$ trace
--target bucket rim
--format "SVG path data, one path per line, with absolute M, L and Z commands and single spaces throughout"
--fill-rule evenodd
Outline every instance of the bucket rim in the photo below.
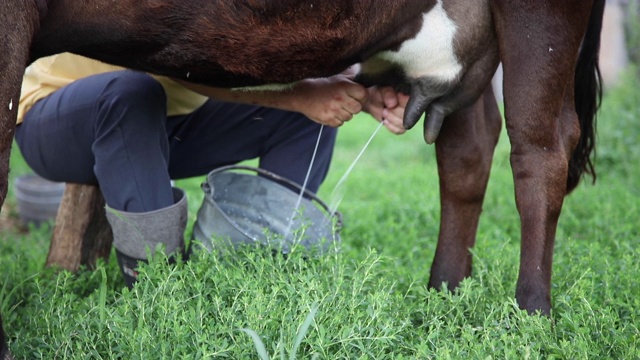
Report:
M 211 192 L 211 187 L 209 184 L 210 177 L 223 172 L 246 171 L 257 173 L 277 183 L 280 182 L 285 183 L 298 191 L 294 192 L 298 194 L 303 190 L 300 185 L 288 179 L 267 170 L 260 168 L 251 166 L 234 164 L 220 167 L 209 172 L 206 177 L 207 181 L 203 182 L 201 186 L 206 195 L 206 199 Z M 343 229 L 343 221 L 342 214 L 336 210 L 332 211 L 327 204 L 314 193 L 305 188 L 304 193 L 312 203 L 315 202 L 323 209 L 329 218 L 334 218 L 335 222 L 333 226 L 337 234 Z M 221 211 L 226 218 L 227 214 L 223 211 Z M 215 206 L 219 208 L 218 204 L 213 202 Z
M 17 191 L 14 191 L 14 195 L 16 199 L 21 202 L 36 204 L 45 205 L 59 205 L 61 202 L 62 194 L 55 194 L 55 196 L 36 196 Z
M 66 183 L 62 182 L 53 181 L 45 178 L 35 173 L 29 173 L 18 176 L 14 179 L 14 187 L 22 191 L 33 192 L 53 192 L 62 194 L 65 188 Z

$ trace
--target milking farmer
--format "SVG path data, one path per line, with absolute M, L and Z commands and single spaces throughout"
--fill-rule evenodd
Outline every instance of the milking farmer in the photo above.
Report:
M 112 229 L 118 262 L 129 288 L 136 282 L 136 264 L 147 257 L 146 249 L 162 243 L 168 255 L 183 251 L 187 209 L 184 191 L 172 187 L 169 180 L 204 175 L 215 168 L 258 157 L 260 167 L 301 184 L 307 172 L 321 125 L 329 125 L 323 130 L 307 189 L 316 192 L 327 174 L 338 127 L 361 111 L 367 111 L 394 133 L 403 133 L 402 120 L 407 97 L 387 88 L 365 88 L 353 82 L 344 74 L 322 79 L 305 79 L 287 89 L 256 91 L 236 91 L 176 82 L 170 79 L 115 67 L 72 54 L 62 54 L 38 60 L 28 68 L 24 77 L 15 139 L 27 163 L 40 176 L 54 181 L 99 185 L 107 205 L 107 217 Z

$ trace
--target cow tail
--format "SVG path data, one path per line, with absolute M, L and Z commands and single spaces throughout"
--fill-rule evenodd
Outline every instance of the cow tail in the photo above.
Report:
M 600 37 L 603 21 L 603 17 L 606 0 L 594 0 L 587 29 L 580 50 L 574 79 L 575 106 L 580 124 L 580 139 L 569 163 L 569 171 L 567 183 L 567 193 L 573 190 L 578 184 L 581 177 L 585 174 L 591 175 L 594 183 L 596 179 L 596 174 L 592 156 L 595 157 L 596 126 L 596 114 L 599 108 L 602 98 L 601 76 L 598 63 L 600 44 Z

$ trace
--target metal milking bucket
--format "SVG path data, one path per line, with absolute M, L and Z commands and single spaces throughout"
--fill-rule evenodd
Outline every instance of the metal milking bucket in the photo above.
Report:
M 305 190 L 305 195 L 301 200 L 298 211 L 294 212 L 301 190 L 300 186 L 284 178 L 262 169 L 245 166 L 232 165 L 216 169 L 210 172 L 202 186 L 205 195 L 203 203 L 198 212 L 193 231 L 193 238 L 199 242 L 209 251 L 230 245 L 235 246 L 246 244 L 259 244 L 287 254 L 295 244 L 324 253 L 335 248 L 340 241 L 339 232 L 343 223 L 340 212 L 331 212 L 327 205 L 314 194 Z

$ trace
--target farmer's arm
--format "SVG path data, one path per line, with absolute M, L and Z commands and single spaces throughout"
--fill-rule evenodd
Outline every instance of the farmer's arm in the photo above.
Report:
M 351 81 L 347 76 L 337 75 L 328 78 L 303 80 L 293 84 L 290 88 L 273 90 L 236 90 L 210 87 L 177 80 L 181 84 L 189 89 L 211 98 L 223 101 L 251 104 L 298 112 L 302 113 L 312 120 L 325 125 L 336 127 L 351 119 L 353 115 L 361 111 L 367 99 L 369 93 L 366 88 Z
M 210 87 L 191 83 L 175 79 L 182 85 L 194 91 L 217 100 L 258 105 L 303 113 L 312 120 L 325 125 L 336 127 L 351 119 L 353 115 L 363 110 L 369 113 L 379 121 L 384 121 L 384 125 L 393 133 L 400 134 L 405 132 L 402 122 L 405 107 L 409 96 L 396 92 L 392 87 L 373 87 L 366 89 L 350 80 L 352 74 L 344 73 L 333 77 L 318 79 L 307 79 L 296 83 L 290 88 L 275 90 L 255 90 L 249 91 Z

